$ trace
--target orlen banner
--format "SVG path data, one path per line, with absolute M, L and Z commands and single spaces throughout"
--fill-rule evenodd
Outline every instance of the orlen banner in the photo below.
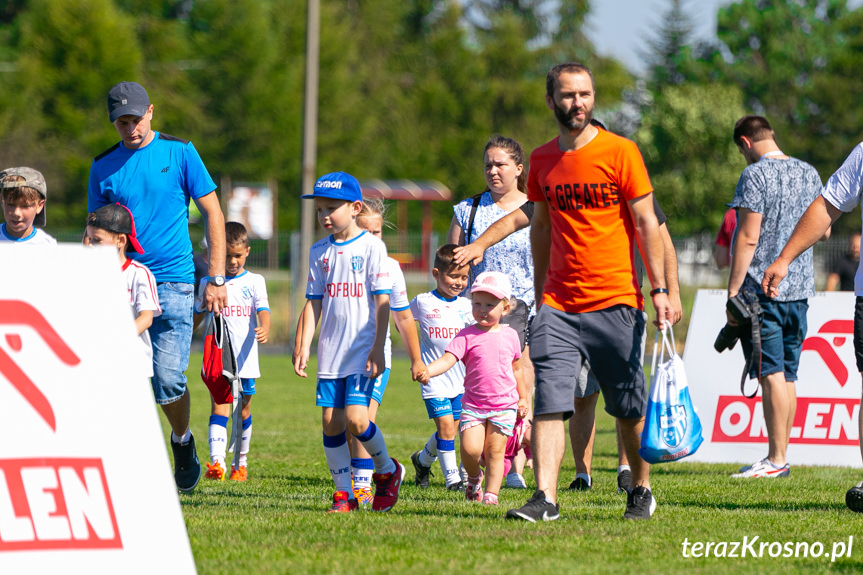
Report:
M 150 384 L 147 378 L 116 251 L 109 248 L 86 248 L 74 245 L 26 247 L 0 245 L 0 392 L 0 573 L 195 573 L 195 568 Z
M 796 387 L 798 401 L 787 457 L 793 465 L 837 465 L 858 467 L 862 465 L 858 439 L 858 416 L 861 393 L 861 378 L 855 364 L 853 334 L 854 294 L 849 292 L 819 292 L 809 300 L 807 335 L 803 343 Z M 767 455 L 767 436 L 760 388 L 757 397 L 748 400 L 740 392 L 740 380 L 745 362 L 739 341 L 733 350 L 717 353 L 712 346 L 716 336 L 726 322 L 725 305 L 727 294 L 726 290 L 699 290 L 694 305 L 684 353 L 684 361 L 691 395 L 704 429 L 704 443 L 689 461 L 751 463 Z M 748 381 L 748 393 L 755 387 L 755 381 Z

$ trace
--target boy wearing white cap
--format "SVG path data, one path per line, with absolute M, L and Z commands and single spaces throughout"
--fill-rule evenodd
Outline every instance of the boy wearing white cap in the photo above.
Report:
M 325 454 L 336 489 L 329 513 L 351 512 L 359 507 L 351 486 L 351 456 L 345 431 L 350 431 L 363 445 L 374 463 L 373 480 L 376 486 L 372 507 L 373 511 L 388 511 L 396 504 L 405 471 L 404 465 L 389 457 L 383 435 L 368 415 L 375 381 L 385 369 L 384 345 L 389 323 L 389 298 L 393 284 L 384 264 L 387 254 L 384 242 L 358 227 L 356 220 L 362 208 L 362 193 L 358 181 L 346 172 L 335 172 L 318 178 L 312 194 L 302 197 L 314 200 L 319 223 L 331 234 L 313 245 L 310 252 L 307 303 L 298 326 L 298 339 L 293 358 L 295 374 L 305 377 L 313 337 L 319 320 L 321 325 L 317 354 L 318 372 L 317 376 L 316 405 L 322 408 L 323 440 Z
M 472 312 L 477 323 L 461 330 L 446 348 L 446 353 L 428 366 L 425 378 L 438 376 L 452 367 L 460 360 L 466 366 L 460 430 L 461 459 L 469 477 L 464 496 L 470 501 L 481 501 L 486 505 L 497 505 L 499 492 L 503 477 L 504 459 L 507 438 L 512 435 L 517 418 L 527 415 L 528 401 L 527 392 L 519 362 L 521 346 L 517 332 L 499 320 L 515 306 L 511 296 L 512 289 L 509 278 L 501 272 L 485 272 L 477 276 L 471 288 Z M 485 456 L 487 476 L 484 496 L 481 484 L 483 476 L 480 466 L 480 457 Z

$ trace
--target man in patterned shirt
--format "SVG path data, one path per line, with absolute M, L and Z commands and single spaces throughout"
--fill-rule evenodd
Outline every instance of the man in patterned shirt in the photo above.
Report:
M 735 125 L 733 138 L 748 165 L 740 177 L 731 206 L 738 211 L 738 222 L 731 261 L 728 293 L 729 299 L 744 290 L 758 295 L 763 312 L 761 327 L 761 358 L 753 358 L 749 378 L 759 378 L 762 388 L 762 399 L 769 444 L 767 457 L 740 470 L 733 478 L 784 477 L 790 474 L 786 453 L 796 408 L 795 384 L 800 353 L 807 327 L 806 314 L 808 307 L 807 298 L 814 295 L 814 275 L 812 249 L 805 250 L 790 266 L 788 276 L 772 300 L 760 293 L 761 280 L 767 267 L 777 258 L 804 212 L 821 191 L 821 178 L 813 166 L 783 153 L 775 142 L 774 133 L 767 120 L 759 116 L 744 116 Z M 746 333 L 740 338 L 747 361 L 753 352 L 751 334 Z M 729 323 L 735 323 L 729 314 Z

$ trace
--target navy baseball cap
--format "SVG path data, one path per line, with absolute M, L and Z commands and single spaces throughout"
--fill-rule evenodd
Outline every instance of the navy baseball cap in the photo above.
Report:
M 362 191 L 359 183 L 356 178 L 351 175 L 344 172 L 334 172 L 322 176 L 316 181 L 313 194 L 302 195 L 302 199 L 327 198 L 349 201 L 349 202 L 362 201 Z
M 145 115 L 150 105 L 150 101 L 147 92 L 140 84 L 133 82 L 121 82 L 112 87 L 108 95 L 108 110 L 110 122 L 114 122 L 118 118 L 125 115 L 129 115 L 138 117 Z

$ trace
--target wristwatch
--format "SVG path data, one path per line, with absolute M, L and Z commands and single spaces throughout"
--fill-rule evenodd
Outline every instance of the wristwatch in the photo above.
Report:
M 225 284 L 225 277 L 222 275 L 214 275 L 208 279 L 208 282 L 218 287 L 224 286 Z

